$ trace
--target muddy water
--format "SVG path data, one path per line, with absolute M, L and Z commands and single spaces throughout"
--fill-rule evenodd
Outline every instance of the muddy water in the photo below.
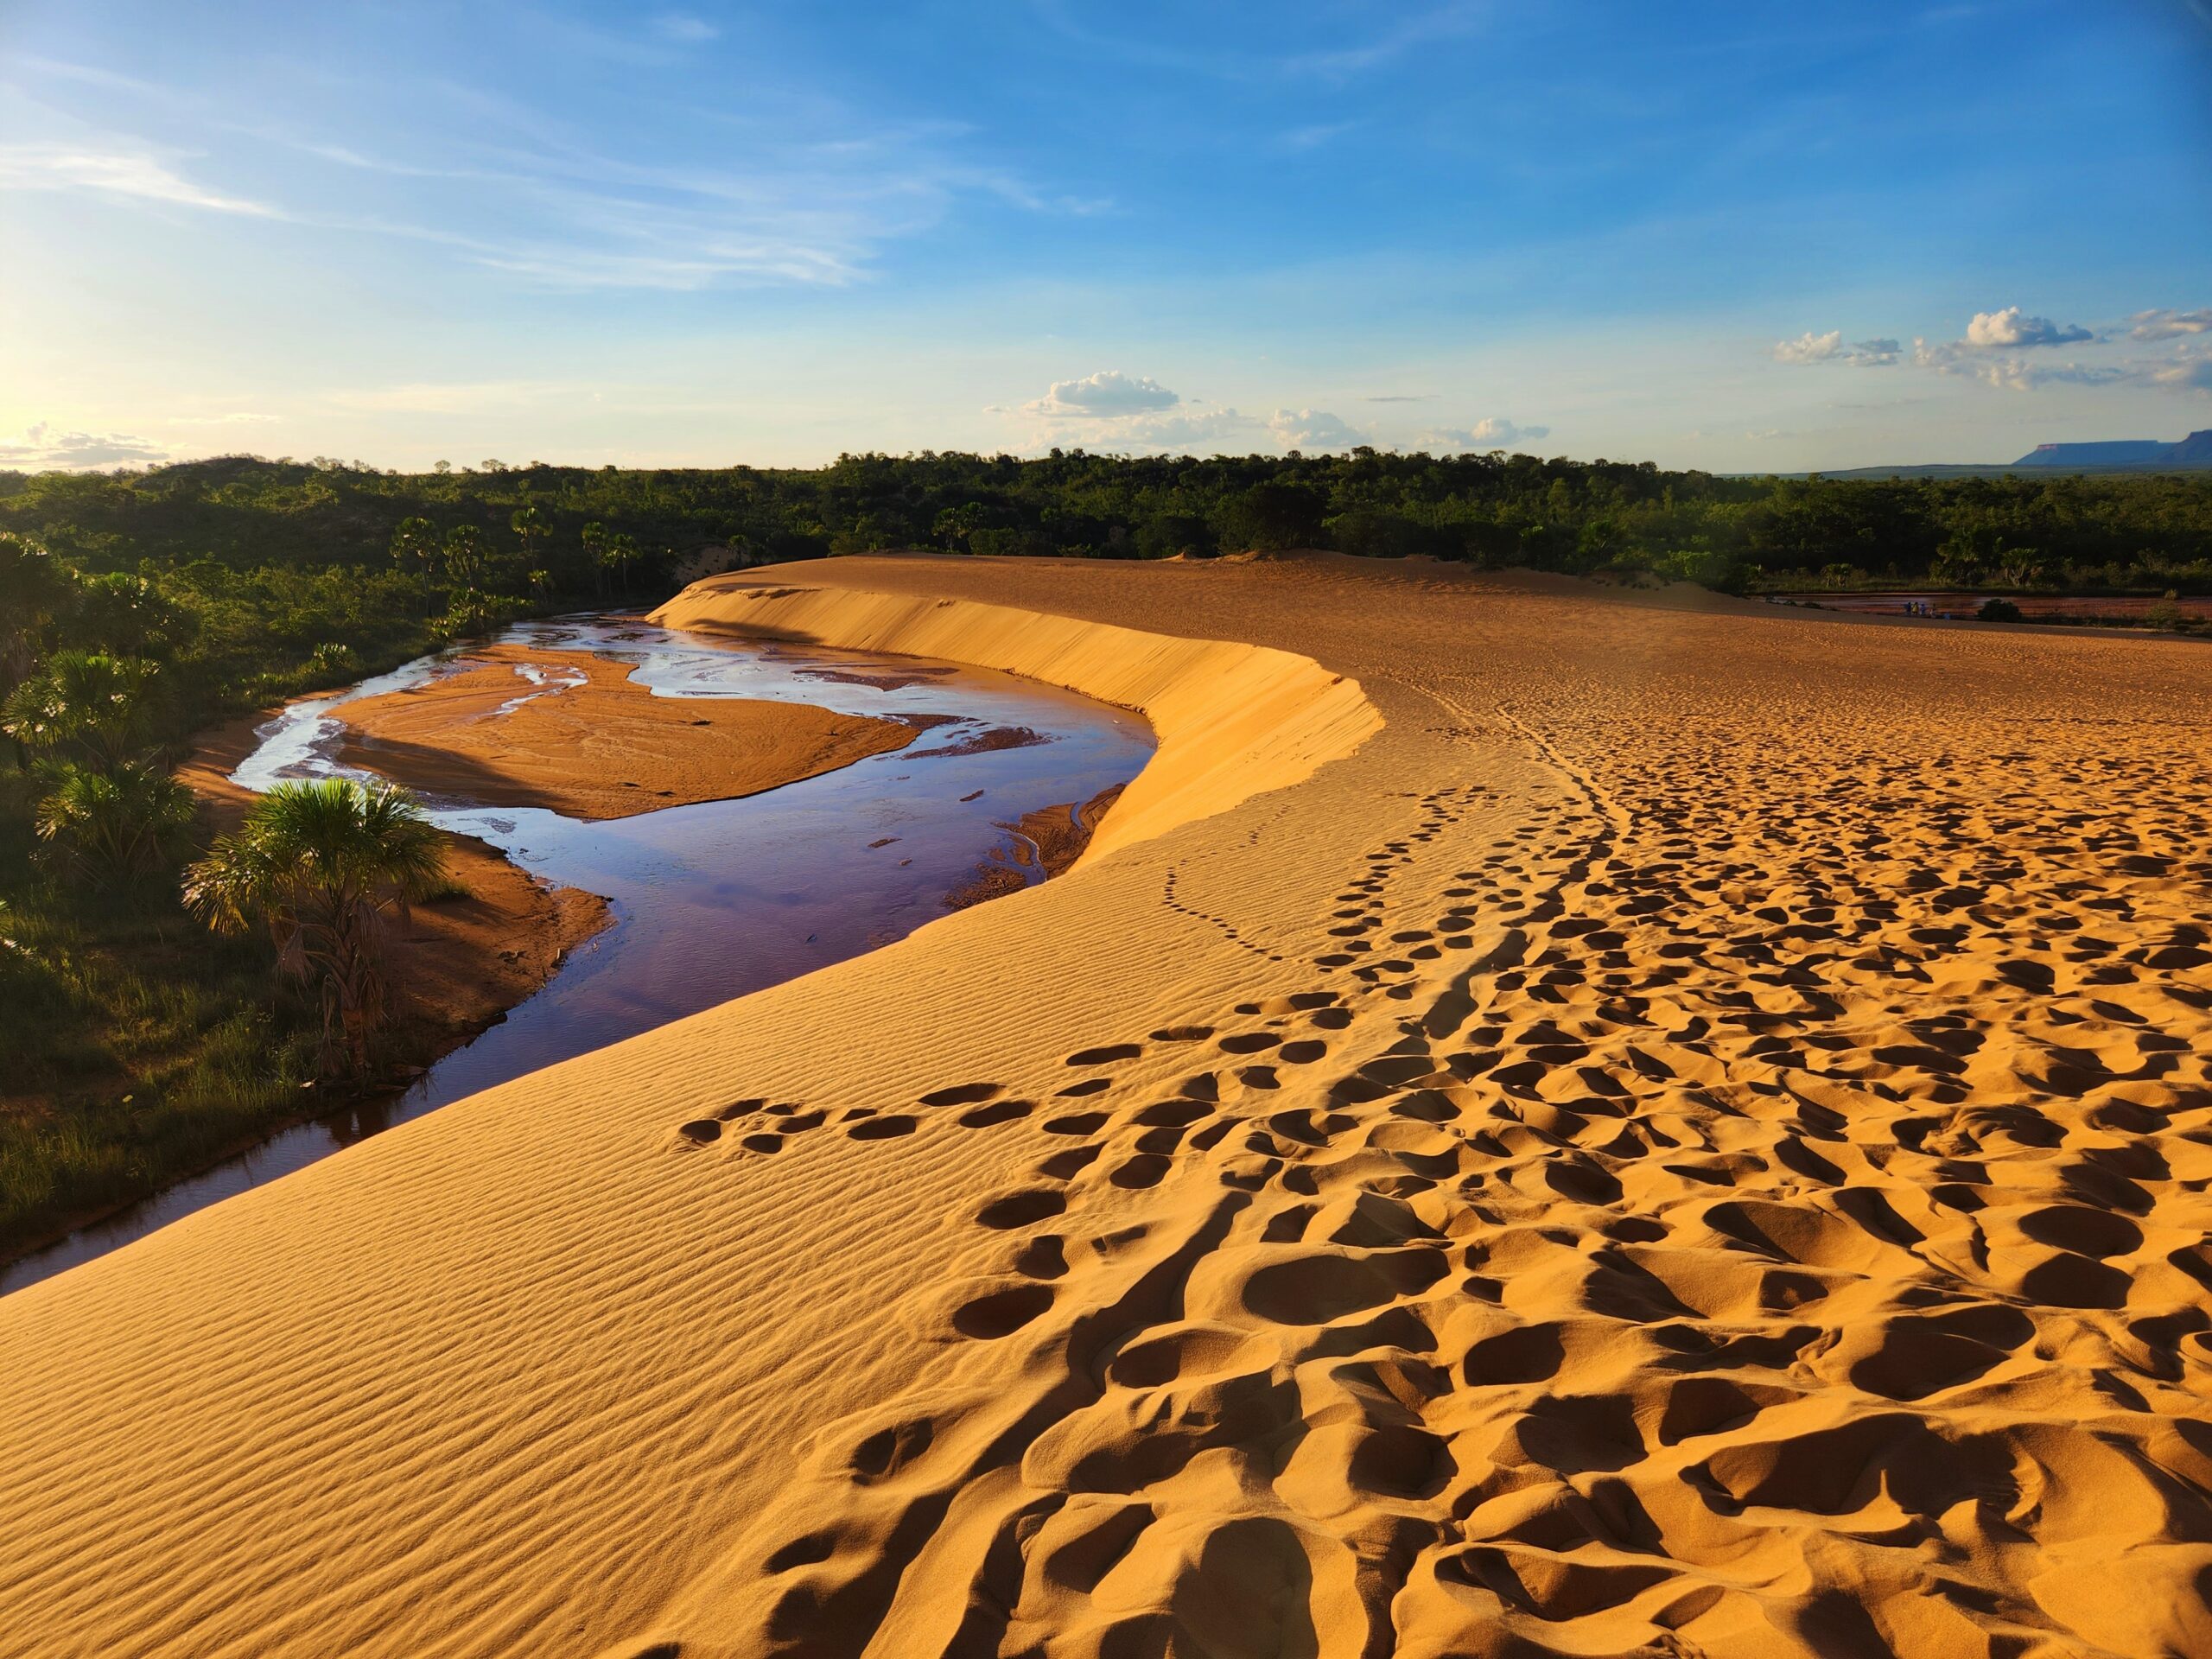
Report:
M 944 912 L 944 899 L 995 855 L 1033 880 L 1044 879 L 1020 838 L 1003 827 L 1040 806 L 1080 802 L 1135 775 L 1152 753 L 1152 734 L 1139 717 L 1029 680 L 952 664 L 669 631 L 622 618 L 523 624 L 505 636 L 552 659 L 518 675 L 514 702 L 560 694 L 580 677 L 561 671 L 556 652 L 594 652 L 634 664 L 632 678 L 659 696 L 773 698 L 873 716 L 931 716 L 937 721 L 905 748 L 747 798 L 678 807 L 595 823 L 537 809 L 487 810 L 459 799 L 429 802 L 438 824 L 492 842 L 531 874 L 611 899 L 616 924 L 580 949 L 537 995 L 429 1070 L 402 1098 L 302 1126 L 5 1269 L 0 1291 L 16 1288 L 126 1243 L 196 1210 L 329 1155 L 364 1135 L 521 1075 L 892 941 Z M 294 705 L 266 727 L 234 779 L 259 791 L 285 779 L 343 774 L 334 760 L 341 703 L 416 683 L 448 670 L 455 653 L 424 658 L 329 698 Z

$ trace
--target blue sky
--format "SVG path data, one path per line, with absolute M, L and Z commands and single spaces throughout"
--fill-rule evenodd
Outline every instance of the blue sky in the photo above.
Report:
M 2044 440 L 2167 436 L 2212 424 L 2212 11 L 2204 0 L 1826 4 L 1157 3 L 1153 0 L 736 5 L 0 3 L 0 466 L 106 465 L 240 450 L 375 462 L 809 463 L 859 449 L 1276 451 L 1292 447 L 1505 448 L 1738 471 L 2010 457 Z

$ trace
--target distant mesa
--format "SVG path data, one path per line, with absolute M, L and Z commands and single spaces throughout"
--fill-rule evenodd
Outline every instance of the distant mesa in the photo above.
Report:
M 2177 447 L 2157 440 L 2126 440 L 2085 442 L 2051 442 L 2040 444 L 2014 464 L 2022 467 L 2066 467 L 2085 465 L 2132 464 L 2156 461 Z
M 2139 440 L 2043 443 L 2012 463 L 1929 463 L 1822 470 L 1817 476 L 1833 480 L 1916 478 L 1999 477 L 2018 472 L 2097 474 L 2157 473 L 2212 468 L 2212 428 L 2194 432 L 2178 442 Z M 1812 474 L 1795 474 L 1782 476 L 1805 477 Z
M 2018 467 L 2075 468 L 2141 467 L 2163 469 L 2212 466 L 2212 429 L 2196 431 L 2177 443 L 2145 440 L 2043 443 L 2013 464 Z

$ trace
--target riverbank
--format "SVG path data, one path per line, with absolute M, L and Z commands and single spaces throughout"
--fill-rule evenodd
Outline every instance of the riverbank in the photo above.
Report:
M 2203 927 L 2212 661 L 2190 641 L 1916 627 L 1713 598 L 1315 557 L 1239 565 L 842 559 L 702 584 L 667 620 L 985 664 L 1145 711 L 1160 745 L 1070 874 L 845 962 L 492 1090 L 0 1304 L 0 1426 L 15 1474 L 0 1500 L 0 1614 L 66 1651 L 480 1656 L 553 1645 L 595 1658 L 1109 1650 L 1441 1655 L 2062 1651 L 2145 1656 L 2204 1650 L 2212 1462 L 2202 1445 L 2212 994 Z
M 393 1064 L 412 1073 L 463 1044 L 543 987 L 574 950 L 613 923 L 607 900 L 587 891 L 542 883 L 509 861 L 499 850 L 473 836 L 446 832 L 442 856 L 454 892 L 413 908 L 393 941 L 390 977 L 397 1001 L 390 1038 Z M 254 796 L 230 778 L 257 743 L 257 732 L 273 715 L 272 710 L 232 721 L 203 735 L 177 773 L 204 804 L 211 835 L 235 829 Z
M 655 800 L 658 809 L 572 817 L 530 805 L 431 807 L 461 883 L 415 909 L 394 941 L 391 1086 L 334 1103 L 280 1081 L 254 1088 L 189 1138 L 134 1135 L 140 1173 L 71 1215 L 69 1236 L 0 1267 L 0 1295 L 77 1265 L 470 1093 L 880 944 L 938 915 L 984 864 L 998 879 L 979 899 L 1020 888 L 1065 870 L 1152 746 L 1141 721 L 1031 682 L 907 658 L 808 651 L 665 632 L 633 618 L 570 619 L 518 627 L 488 664 L 479 653 L 412 664 L 343 701 L 313 698 L 213 734 L 186 776 L 222 809 L 210 830 L 232 827 L 255 791 L 341 751 L 350 710 L 411 685 L 410 758 L 436 757 L 448 729 L 473 730 L 478 754 L 461 771 L 534 781 L 498 744 L 518 703 L 555 687 L 618 730 L 654 722 L 677 744 L 728 709 L 746 767 L 692 773 L 697 803 Z M 793 772 L 819 762 L 821 745 L 777 741 L 775 727 L 842 728 L 899 745 L 760 791 L 760 751 L 781 750 Z M 228 954 L 257 958 L 214 995 L 251 1010 L 269 1004 L 272 969 L 248 943 L 232 942 Z M 543 775 L 588 804 L 592 772 L 556 760 Z M 1023 808 L 1058 789 L 1091 798 L 1086 807 Z M 570 960 L 567 950 L 617 913 L 623 924 Z M 9 1142 L 0 1138 L 0 1202 L 10 1198 Z M 586 691 L 594 659 L 609 673 L 601 695 Z M 264 1046 L 248 1060 L 258 1076 L 275 1065 Z M 898 741 L 923 731 L 933 734 L 918 751 Z M 186 944 L 210 942 L 188 922 Z

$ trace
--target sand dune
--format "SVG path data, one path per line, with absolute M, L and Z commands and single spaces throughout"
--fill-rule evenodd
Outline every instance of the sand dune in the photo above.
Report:
M 2153 1656 L 2212 1652 L 2212 962 L 2202 919 L 2212 874 L 2212 658 L 2193 643 L 1948 630 L 1319 558 L 1241 568 L 849 559 L 704 582 L 663 614 L 1026 671 L 1146 710 L 1161 745 L 1069 876 L 934 924 L 892 947 L 480 1096 L 0 1302 L 0 1625 L 53 1654 L 1291 1655 Z

